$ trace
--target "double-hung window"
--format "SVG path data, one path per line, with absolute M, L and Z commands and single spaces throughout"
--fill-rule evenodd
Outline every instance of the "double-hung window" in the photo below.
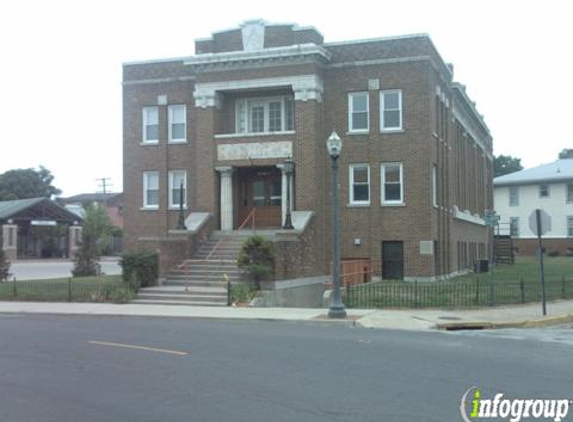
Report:
M 241 99 L 236 101 L 236 133 L 273 133 L 290 131 L 294 131 L 294 102 L 292 97 L 285 96 L 279 97 L 255 99 Z
M 539 186 L 539 197 L 542 198 L 546 198 L 550 196 L 550 192 L 549 185 L 547 184 L 542 184 L 540 185 Z
M 518 206 L 519 204 L 519 187 L 517 186 L 510 186 L 509 189 L 509 205 L 512 206 Z
M 573 203 L 573 183 L 572 185 L 571 183 L 566 185 L 566 203 Z
M 401 90 L 380 91 L 380 127 L 381 131 L 385 131 L 402 130 L 402 94 Z
M 369 99 L 368 92 L 348 93 L 348 122 L 349 132 L 368 132 L 369 128 Z
M 153 106 L 151 107 L 144 107 L 142 111 L 142 143 L 150 144 L 154 144 L 158 142 L 159 138 L 158 106 Z
M 186 185 L 186 171 L 182 170 L 175 170 L 169 172 L 169 208 L 179 208 L 181 199 L 183 200 L 183 207 L 187 207 L 186 194 L 187 190 Z
M 381 196 L 383 205 L 399 204 L 403 204 L 403 168 L 402 163 L 383 163 L 381 166 L 381 183 L 382 189 Z
M 169 142 L 177 143 L 178 142 L 186 142 L 186 105 L 170 105 L 168 108 L 168 122 Z
M 159 172 L 155 171 L 143 172 L 143 207 L 149 209 L 157 209 L 159 206 Z
M 349 175 L 350 205 L 370 205 L 370 169 L 368 164 L 351 164 L 349 168 Z
M 517 217 L 510 217 L 510 233 L 511 237 L 516 238 L 520 237 L 519 236 L 519 218 Z
M 573 216 L 567 216 L 567 236 L 569 237 L 573 237 Z

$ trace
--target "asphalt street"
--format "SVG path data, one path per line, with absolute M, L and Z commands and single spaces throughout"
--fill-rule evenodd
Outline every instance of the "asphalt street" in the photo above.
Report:
M 487 396 L 501 390 L 510 397 L 573 398 L 572 343 L 545 341 L 534 336 L 528 339 L 506 338 L 495 335 L 375 330 L 332 324 L 255 321 L 224 321 L 160 318 L 26 315 L 0 315 L 0 420 L 13 422 L 66 421 L 98 422 L 111 421 L 163 422 L 174 421 L 264 421 L 283 422 L 329 421 L 424 422 L 461 420 L 459 408 L 462 395 L 470 387 L 478 385 Z

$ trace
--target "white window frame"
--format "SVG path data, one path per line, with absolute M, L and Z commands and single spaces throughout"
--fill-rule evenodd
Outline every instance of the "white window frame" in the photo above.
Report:
M 404 205 L 404 186 L 403 167 L 403 163 L 399 162 L 389 162 L 385 163 L 381 163 L 380 170 L 381 168 L 381 205 Z M 399 174 L 400 194 L 400 200 L 385 200 L 386 176 L 386 167 L 392 166 L 398 166 L 399 170 Z
M 567 216 L 566 219 L 566 223 L 567 237 L 573 237 L 573 216 Z
M 509 206 L 519 206 L 519 186 L 509 186 Z
M 157 106 L 146 106 L 142 108 L 142 144 L 157 144 L 159 141 L 159 111 Z M 147 126 L 151 126 L 148 123 L 148 115 L 147 111 L 155 110 L 157 117 L 157 125 L 158 129 L 157 134 L 157 138 L 153 139 L 147 139 Z
M 539 198 L 549 198 L 550 196 L 550 185 L 547 183 L 543 183 L 539 185 Z M 546 188 L 546 195 L 542 195 L 543 186 L 547 187 Z
M 358 205 L 365 206 L 370 205 L 371 199 L 370 187 L 371 187 L 370 169 L 370 165 L 367 163 L 355 163 L 349 165 L 349 205 Z M 368 200 L 354 200 L 354 168 L 366 168 L 367 170 Z M 364 184 L 361 181 L 360 184 Z
M 168 106 L 168 143 L 187 143 L 187 138 L 186 136 L 187 132 L 187 119 L 186 104 L 174 104 Z M 172 124 L 182 124 L 184 125 L 183 138 L 174 138 L 172 131 Z M 183 107 L 183 122 L 174 122 L 174 109 Z
M 159 196 L 160 186 L 160 176 L 158 171 L 144 171 L 143 174 L 143 209 L 158 209 L 160 200 Z M 149 204 L 148 191 L 149 180 L 150 176 L 157 176 L 157 193 L 158 191 L 157 200 L 157 204 Z
M 573 183 L 567 183 L 566 186 L 566 193 L 566 203 L 573 203 Z
M 520 218 L 518 217 L 510 217 L 510 236 L 513 238 L 519 238 L 520 236 L 520 226 L 519 228 L 520 222 Z M 513 223 L 513 222 L 515 221 L 515 227 Z M 513 233 L 513 232 L 515 231 L 515 237 Z
M 434 163 L 432 166 L 432 205 L 437 208 L 438 206 L 438 169 L 437 167 Z
M 187 184 L 187 174 L 186 170 L 171 170 L 168 174 L 168 205 L 170 209 L 179 209 L 179 202 L 174 202 L 173 190 L 181 188 L 178 186 L 174 186 L 175 175 L 183 175 L 183 187 L 184 191 L 183 200 L 183 206 L 185 210 L 187 207 L 187 199 L 188 195 Z
M 370 126 L 370 118 L 369 95 L 369 91 L 363 91 L 361 92 L 356 92 L 348 93 L 348 133 L 368 133 Z M 359 95 L 364 95 L 366 98 L 366 128 L 354 128 L 353 124 L 354 120 L 353 121 L 354 108 L 353 110 L 354 102 L 354 97 Z
M 294 97 L 290 96 L 275 96 L 273 97 L 249 98 L 238 99 L 235 104 L 235 133 L 238 134 L 265 135 L 269 134 L 294 133 L 295 110 Z M 261 132 L 253 132 L 251 128 L 252 106 L 262 104 L 264 107 L 264 130 Z M 270 115 L 269 110 L 271 102 L 281 102 L 281 130 L 270 132 L 269 121 Z M 287 130 L 286 101 L 293 101 L 292 112 L 292 116 L 293 128 Z
M 380 132 L 388 132 L 399 131 L 403 130 L 403 117 L 402 94 L 402 90 L 398 89 L 394 89 L 390 90 L 386 90 L 380 91 Z M 384 119 L 385 103 L 385 94 L 395 94 L 398 93 L 398 104 L 399 108 L 397 109 L 399 112 L 399 126 L 386 127 Z M 396 111 L 396 109 L 392 109 L 391 111 Z

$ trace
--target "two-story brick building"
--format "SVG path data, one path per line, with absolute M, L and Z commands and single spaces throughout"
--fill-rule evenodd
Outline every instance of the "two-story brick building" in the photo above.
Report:
M 375 272 L 387 278 L 433 279 L 469 269 L 476 258 L 487 258 L 488 230 L 480 216 L 492 206 L 492 137 L 463 86 L 453 81 L 453 66 L 445 64 L 427 34 L 332 43 L 325 43 L 321 34 L 315 29 L 250 20 L 236 29 L 213 33 L 210 38 L 195 40 L 195 56 L 128 63 L 123 68 L 125 248 L 159 248 L 171 264 L 190 255 L 215 229 L 230 233 L 246 223 L 262 230 L 277 242 L 277 278 L 327 274 L 330 270 L 332 237 L 330 167 L 325 141 L 334 129 L 344 141 L 340 161 L 341 233 L 342 259 L 363 258 L 375 260 Z M 287 179 L 283 164 L 291 156 L 295 164 L 291 198 L 295 230 L 280 230 L 286 211 Z M 176 231 L 180 195 L 183 194 L 188 231 Z

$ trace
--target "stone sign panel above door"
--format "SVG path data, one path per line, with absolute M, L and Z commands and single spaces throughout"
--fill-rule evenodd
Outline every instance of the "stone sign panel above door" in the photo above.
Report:
M 264 159 L 277 158 L 283 158 L 292 157 L 293 153 L 293 146 L 291 141 L 282 141 L 278 142 L 251 143 L 237 144 L 226 144 L 218 145 L 217 150 L 217 158 L 219 161 L 232 160 Z

